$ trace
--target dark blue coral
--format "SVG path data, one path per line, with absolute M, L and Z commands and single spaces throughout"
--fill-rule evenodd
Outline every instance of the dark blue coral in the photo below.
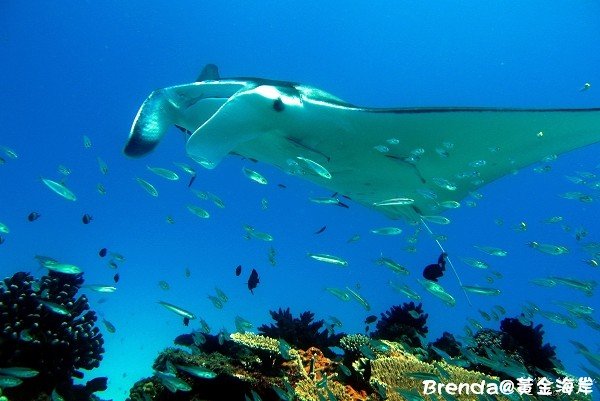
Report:
M 95 312 L 91 311 L 85 295 L 76 296 L 83 282 L 82 274 L 68 275 L 51 271 L 37 282 L 29 273 L 19 272 L 10 277 L 4 279 L 0 288 L 0 367 L 25 366 L 40 372 L 39 376 L 28 380 L 27 387 L 49 392 L 56 387 L 71 388 L 72 377 L 84 377 L 80 369 L 88 370 L 99 366 L 104 351 L 103 346 L 104 341 L 95 323 L 97 319 Z M 45 302 L 57 305 L 69 311 L 68 315 L 57 313 L 44 305 Z

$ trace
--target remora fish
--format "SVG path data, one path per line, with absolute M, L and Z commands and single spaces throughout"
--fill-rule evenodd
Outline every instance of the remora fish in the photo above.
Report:
M 331 179 L 324 179 L 318 174 L 306 174 L 301 177 L 330 189 L 347 195 L 357 202 L 381 212 L 392 218 L 404 217 L 411 221 L 419 221 L 419 215 L 432 216 L 439 212 L 437 201 L 420 195 L 435 189 L 443 192 L 444 201 L 460 201 L 486 184 L 551 155 L 557 155 L 600 141 L 600 108 L 576 109 L 530 109 L 463 107 L 389 108 L 381 109 L 355 106 L 317 88 L 297 83 L 256 78 L 221 79 L 216 66 L 210 64 L 196 82 L 156 90 L 150 94 L 137 113 L 124 149 L 126 155 L 133 157 L 143 156 L 154 150 L 171 126 L 178 126 L 190 135 L 185 147 L 189 156 L 206 168 L 213 169 L 230 153 L 288 170 L 288 160 L 295 160 L 299 153 L 310 160 L 326 158 L 328 171 L 335 171 Z M 398 182 L 402 182 L 402 197 L 415 201 L 410 205 L 373 206 L 383 200 L 398 198 Z M 399 142 L 385 152 L 365 151 L 388 141 L 391 137 Z M 426 152 L 413 152 L 415 143 Z M 343 144 L 331 137 L 344 137 Z

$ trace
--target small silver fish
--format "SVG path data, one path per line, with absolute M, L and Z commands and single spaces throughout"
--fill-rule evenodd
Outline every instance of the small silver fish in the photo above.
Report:
M 251 180 L 259 184 L 264 185 L 268 184 L 268 180 L 263 176 L 259 173 L 253 170 L 244 167 L 242 170 L 245 176 Z
M 414 203 L 414 199 L 404 197 L 400 197 L 398 198 L 393 198 L 373 203 L 373 206 L 401 206 L 410 205 Z
M 77 198 L 76 195 L 63 184 L 54 181 L 49 179 L 42 178 L 42 182 L 49 188 L 56 193 L 66 199 L 72 201 L 76 201 Z
M 85 285 L 82 287 L 101 293 L 112 293 L 116 291 L 117 289 L 116 287 L 108 285 L 104 285 L 88 284 L 89 285 Z
M 509 253 L 508 252 L 502 249 L 494 247 L 488 246 L 484 246 L 474 245 L 475 248 L 481 251 L 493 256 L 497 256 L 501 257 L 505 256 Z
M 97 157 L 97 159 L 98 165 L 100 170 L 103 175 L 107 175 L 109 170 L 108 167 L 108 166 L 104 160 L 99 157 Z
M 64 306 L 53 302 L 42 300 L 38 301 L 44 306 L 50 310 L 52 312 L 61 315 L 69 316 L 70 315 L 70 311 Z
M 147 166 L 147 169 L 159 176 L 168 180 L 174 181 L 179 180 L 179 176 L 174 172 L 170 170 L 164 168 L 158 167 Z
M 21 378 L 29 378 L 37 376 L 39 373 L 39 371 L 30 368 L 24 367 L 8 367 L 4 368 L 0 368 L 0 375 L 4 375 L 16 377 Z
M 83 135 L 83 145 L 85 149 L 90 149 L 92 147 L 92 143 L 90 138 L 86 135 Z
M 374 234 L 381 235 L 390 235 L 388 236 L 394 235 L 398 235 L 402 233 L 402 229 L 401 229 L 397 227 L 380 227 L 382 228 L 371 229 L 370 232 Z
M 307 256 L 318 261 L 326 263 L 333 264 L 344 267 L 348 266 L 348 262 L 340 257 L 328 254 L 318 254 L 308 253 Z
M 164 307 L 178 315 L 191 320 L 195 319 L 195 315 L 192 313 L 184 309 L 169 303 L 162 301 L 157 302 Z
M 482 287 L 476 286 L 462 285 L 462 288 L 466 291 L 477 294 L 495 296 L 500 294 L 500 290 L 494 288 Z
M 154 197 L 158 197 L 158 192 L 154 186 L 147 181 L 141 178 L 137 177 L 136 176 L 136 180 L 141 187 L 148 193 L 152 196 Z
M 218 374 L 213 371 L 208 369 L 200 366 L 190 365 L 183 365 L 175 364 L 176 368 L 190 374 L 191 375 L 199 378 L 208 379 L 214 379 Z
M 194 205 L 189 204 L 191 205 L 187 205 L 187 209 L 192 213 L 197 216 L 205 219 L 210 217 L 210 216 L 209 212 L 204 209 Z
M 81 273 L 83 271 L 79 267 L 71 264 L 67 264 L 58 262 L 51 260 L 46 260 L 42 262 L 43 267 L 47 268 L 49 270 L 65 274 L 72 274 L 72 275 Z
M 339 299 L 343 301 L 349 301 L 350 299 L 350 295 L 345 291 L 344 290 L 332 287 L 326 287 L 325 290 L 335 296 Z
M 318 163 L 310 159 L 299 156 L 297 156 L 297 159 L 302 161 L 306 163 L 308 166 L 310 168 L 318 175 L 322 177 L 327 179 L 331 179 L 332 177 L 331 173 L 324 167 Z

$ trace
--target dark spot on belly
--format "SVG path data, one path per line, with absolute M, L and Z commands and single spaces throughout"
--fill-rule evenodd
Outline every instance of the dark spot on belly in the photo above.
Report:
M 273 101 L 273 109 L 278 112 L 279 112 L 283 111 L 285 107 L 283 101 L 279 98 Z

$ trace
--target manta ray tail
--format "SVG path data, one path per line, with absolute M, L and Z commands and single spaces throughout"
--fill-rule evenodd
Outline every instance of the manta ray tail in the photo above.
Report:
M 435 241 L 442 252 L 446 254 L 446 259 L 455 275 L 460 286 L 470 306 L 472 306 L 472 304 L 465 289 L 464 290 L 463 284 L 450 258 L 445 250 L 439 240 L 435 238 L 434 234 L 430 228 L 422 217 L 419 217 L 422 223 L 431 236 Z

